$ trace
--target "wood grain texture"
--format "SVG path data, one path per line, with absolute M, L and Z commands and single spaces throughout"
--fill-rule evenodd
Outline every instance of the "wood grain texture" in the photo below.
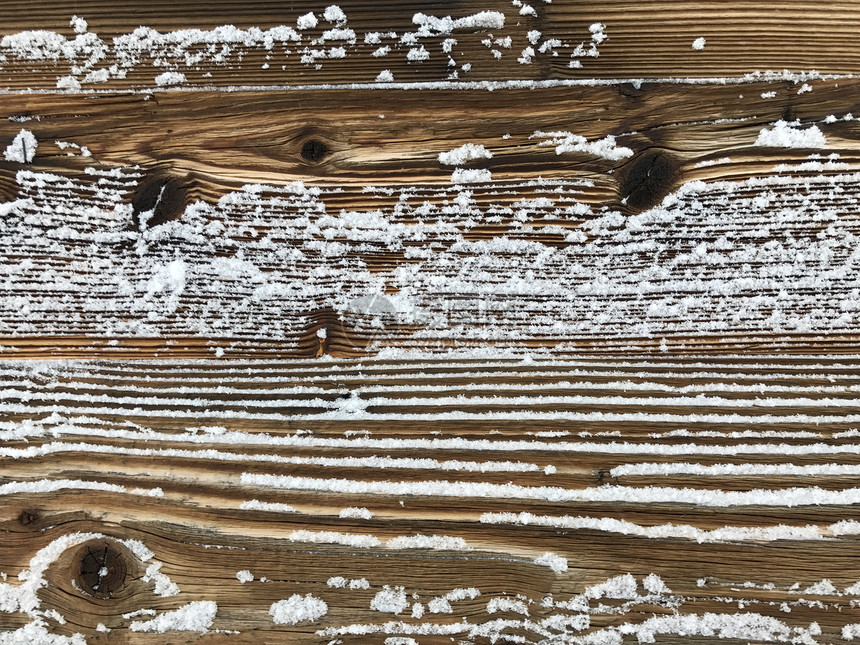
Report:
M 549 361 L 485 360 L 322 362 L 6 362 L 2 376 L 2 570 L 11 577 L 28 568 L 37 552 L 59 542 L 38 595 L 41 612 L 55 609 L 67 622 L 46 618 L 52 633 L 85 635 L 89 642 L 162 642 L 165 637 L 129 629 L 152 616 L 121 616 L 147 608 L 166 613 L 194 603 L 217 603 L 209 635 L 171 630 L 170 642 L 384 643 L 398 634 L 425 643 L 468 642 L 575 643 L 656 633 L 657 642 L 710 642 L 713 637 L 782 642 L 839 642 L 844 627 L 859 622 L 856 533 L 858 374 L 856 356 L 836 360 L 801 358 Z M 81 591 L 80 561 L 106 544 L 119 553 L 128 570 L 103 600 Z M 314 596 L 328 604 L 326 616 L 294 625 L 275 625 L 269 607 L 296 594 Z M 158 562 L 180 594 L 163 596 L 145 571 Z M 0 613 L 0 626 L 14 628 L 33 620 L 24 613 Z M 546 552 L 565 558 L 567 569 L 556 571 L 539 562 Z M 128 540 L 139 540 L 151 551 L 144 561 L 129 550 Z M 242 584 L 235 575 L 245 569 L 255 578 Z M 671 621 L 687 620 L 687 636 Z M 45 492 L 26 490 L 40 480 Z M 218 637 L 218 629 L 242 632 Z
M 859 124 L 856 2 L 570 2 L 309 3 L 303 2 L 54 2 L 0 2 L 0 572 L 0 644 L 185 643 L 629 645 L 633 643 L 846 643 L 859 638 L 860 371 Z
M 3 248 L 6 290 L 1 345 L 18 358 L 35 355 L 192 356 L 234 355 L 351 356 L 388 348 L 441 349 L 473 346 L 534 347 L 558 352 L 691 351 L 852 351 L 857 338 L 857 124 L 844 97 L 854 95 L 857 81 L 817 81 L 803 93 L 790 83 L 759 82 L 746 86 L 675 86 L 561 88 L 519 91 L 457 92 L 420 90 L 390 93 L 380 106 L 367 91 L 196 92 L 143 96 L 10 96 L 3 109 L 12 120 L 0 128 L 9 147 L 25 124 L 39 142 L 32 163 L 4 162 L 0 170 L 6 213 L 0 225 L 11 244 Z M 440 154 L 466 144 L 481 145 L 492 158 L 466 162 L 467 169 L 488 173 L 483 182 L 458 181 L 456 168 L 439 162 Z M 800 147 L 765 145 L 762 135 L 820 137 Z M 318 145 L 322 158 L 310 161 L 301 155 L 305 145 Z
M 1 44 L 0 86 L 15 90 L 29 88 L 55 90 L 59 79 L 71 76 L 86 90 L 157 88 L 155 78 L 166 71 L 182 72 L 187 86 L 233 86 L 373 83 L 381 71 L 390 70 L 396 82 L 482 81 L 707 77 L 736 77 L 758 72 L 816 72 L 828 74 L 858 74 L 860 64 L 854 43 L 857 2 L 782 2 L 778 7 L 746 0 L 695 2 L 688 0 L 643 3 L 622 0 L 588 3 L 538 1 L 527 3 L 459 1 L 439 3 L 374 3 L 358 0 L 338 3 L 345 16 L 344 22 L 324 19 L 325 3 L 235 2 L 149 3 L 117 2 L 106 11 L 104 2 L 4 2 L 0 10 L 0 33 L 10 36 L 29 30 L 48 30 L 65 40 L 34 52 L 11 41 Z M 505 19 L 502 28 L 459 27 L 448 33 L 421 31 L 413 16 L 420 13 L 441 18 L 462 19 L 486 11 L 495 11 Z M 209 46 L 213 37 L 176 35 L 186 29 L 208 32 L 227 25 L 264 31 L 284 26 L 296 31 L 292 34 L 272 33 L 269 39 L 245 35 L 237 41 Z M 68 22 L 75 15 L 88 21 L 86 51 L 72 55 L 76 34 Z M 119 42 L 141 26 L 157 31 L 162 36 L 145 42 L 142 52 L 136 44 Z M 605 36 L 593 54 L 591 24 L 605 24 Z M 297 20 L 308 13 L 316 14 L 317 26 L 298 30 Z M 322 37 L 332 28 L 353 29 L 354 37 Z M 706 47 L 698 52 L 691 47 L 696 38 L 706 38 Z M 426 54 L 410 57 L 409 50 L 422 48 Z M 457 45 L 442 46 L 447 38 L 454 38 Z

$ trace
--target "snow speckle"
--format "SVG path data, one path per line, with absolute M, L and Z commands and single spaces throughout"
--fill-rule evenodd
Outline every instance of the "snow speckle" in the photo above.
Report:
M 174 596 L 179 594 L 180 590 L 177 584 L 172 582 L 169 577 L 160 571 L 162 564 L 161 562 L 152 562 L 148 567 L 142 579 L 145 582 L 152 582 L 154 585 L 154 593 L 159 596 L 166 597 Z
M 490 600 L 486 606 L 487 613 L 492 614 L 499 612 L 514 612 L 525 616 L 529 616 L 529 612 L 526 604 L 520 600 L 508 597 L 495 597 Z
M 492 174 L 490 170 L 484 169 L 468 169 L 458 168 L 452 173 L 451 180 L 452 185 L 453 184 L 481 183 L 492 181 Z
M 704 49 L 706 44 L 706 39 L 703 37 L 698 37 L 693 41 L 692 45 L 692 49 L 699 51 Z
M 643 579 L 642 584 L 646 591 L 653 594 L 666 594 L 671 593 L 671 590 L 667 587 L 663 581 L 658 575 L 652 573 Z
M 340 7 L 336 5 L 331 5 L 326 7 L 323 14 L 325 20 L 332 23 L 341 23 L 346 21 L 347 19 L 346 15 Z
M 774 98 L 778 95 L 776 91 L 766 91 L 768 92 L 764 92 L 760 95 L 762 99 L 769 99 Z
M 599 22 L 594 22 L 589 27 L 589 31 L 591 34 L 592 41 L 597 44 L 601 43 L 607 39 L 605 32 L 606 26 Z
M 275 624 L 294 625 L 304 622 L 315 622 L 327 614 L 328 606 L 324 601 L 309 594 L 304 595 L 294 594 L 290 598 L 272 603 L 269 612 Z
M 30 130 L 22 129 L 15 137 L 10 145 L 4 150 L 4 157 L 6 161 L 22 163 L 29 163 L 33 161 L 38 143 L 36 138 Z
M 433 535 L 428 536 L 419 534 L 414 536 L 401 536 L 393 538 L 387 541 L 385 547 L 392 549 L 421 549 L 444 550 L 468 550 L 469 546 L 463 538 L 456 537 Z
M 342 509 L 339 513 L 339 517 L 346 519 L 364 519 L 368 520 L 374 517 L 373 513 L 365 507 L 349 507 Z
M 206 633 L 212 625 L 217 612 L 217 604 L 213 601 L 194 601 L 176 610 L 165 612 L 148 621 L 133 621 L 130 626 L 131 631 L 140 632 L 151 632 L 164 633 L 168 631 L 190 631 Z
M 313 12 L 309 12 L 309 13 L 299 16 L 297 20 L 297 29 L 302 30 L 312 29 L 316 27 L 318 23 L 317 19 Z
M 240 509 L 245 510 L 256 510 L 272 512 L 297 513 L 297 509 L 290 505 L 282 503 L 276 503 L 264 502 L 254 499 L 252 500 L 245 501 L 240 504 Z
M 236 573 L 236 577 L 240 583 L 244 584 L 244 583 L 253 581 L 254 577 L 252 573 L 248 570 L 242 570 Z
M 534 563 L 539 565 L 548 567 L 558 574 L 565 573 L 568 569 L 568 560 L 564 557 L 551 552 L 547 552 L 534 559 Z
M 440 34 L 448 34 L 457 29 L 503 29 L 505 21 L 505 17 L 503 13 L 495 11 L 484 11 L 454 20 L 451 16 L 441 18 L 420 13 L 414 14 L 412 19 L 413 23 L 425 29 L 430 33 Z
M 608 160 L 618 160 L 630 157 L 634 154 L 630 148 L 617 146 L 615 137 L 610 135 L 602 139 L 589 142 L 585 137 L 568 132 L 562 131 L 549 132 L 535 131 L 529 138 L 542 138 L 550 140 L 540 142 L 538 146 L 555 146 L 557 155 L 572 152 L 584 153 Z
M 394 77 L 391 71 L 387 69 L 380 72 L 374 80 L 378 83 L 389 83 L 394 82 Z
M 371 601 L 370 608 L 378 612 L 398 614 L 406 610 L 409 604 L 403 587 L 396 587 L 392 588 L 386 585 L 382 590 L 378 592 Z
M 88 27 L 88 23 L 85 19 L 75 15 L 70 19 L 70 25 L 73 29 L 75 33 L 79 34 L 83 34 L 87 31 Z
M 772 128 L 762 128 L 755 143 L 756 146 L 795 148 L 824 148 L 826 144 L 826 137 L 816 125 L 801 130 L 799 121 L 789 122 L 779 120 L 773 124 Z
M 439 154 L 437 159 L 442 165 L 459 166 L 476 159 L 489 159 L 493 157 L 492 153 L 486 149 L 483 145 L 477 144 L 467 143 L 459 147 Z
M 172 71 L 168 71 L 158 75 L 154 80 L 156 85 L 161 87 L 178 85 L 186 83 L 187 79 L 184 73 Z
M 430 58 L 430 54 L 422 44 L 420 47 L 414 47 L 408 50 L 406 57 L 408 61 L 413 62 L 422 62 L 427 60 Z

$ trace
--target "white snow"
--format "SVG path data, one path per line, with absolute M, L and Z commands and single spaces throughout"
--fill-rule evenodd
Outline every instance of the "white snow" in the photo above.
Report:
M 334 23 L 341 23 L 347 21 L 346 15 L 340 7 L 336 5 L 331 5 L 326 7 L 323 13 L 323 16 L 326 21 Z
M 239 582 L 243 584 L 247 582 L 250 582 L 254 580 L 254 575 L 248 570 L 242 570 L 236 573 L 236 577 L 239 581 Z
M 439 154 L 438 157 L 439 162 L 444 165 L 457 166 L 463 165 L 470 161 L 478 159 L 490 159 L 493 157 L 492 153 L 480 144 L 466 143 L 457 148 Z
M 70 25 L 77 34 L 83 34 L 87 31 L 88 27 L 88 23 L 85 19 L 75 15 L 70 19 Z
M 135 621 L 130 624 L 129 629 L 135 632 L 149 632 L 164 633 L 170 631 L 191 631 L 203 633 L 207 633 L 215 618 L 217 611 L 217 604 L 213 601 L 194 601 L 174 610 L 165 612 L 158 615 L 153 619 L 145 621 Z
M 366 519 L 368 520 L 373 518 L 374 514 L 365 507 L 349 507 L 341 510 L 339 513 L 339 518 L 360 519 Z
M 504 596 L 502 597 L 494 597 L 486 604 L 486 613 L 493 614 L 499 612 L 512 612 L 527 616 L 529 616 L 528 606 L 521 600 Z
M 434 496 L 445 497 L 544 500 L 558 502 L 586 501 L 590 502 L 663 503 L 687 504 L 712 507 L 751 506 L 755 505 L 781 507 L 824 505 L 848 505 L 860 503 L 860 487 L 831 490 L 813 486 L 776 489 L 724 490 L 717 489 L 679 488 L 668 486 L 630 486 L 606 485 L 585 489 L 544 486 L 524 486 L 511 483 L 501 484 L 486 482 L 460 482 L 440 480 L 410 481 L 369 481 L 327 478 L 315 478 L 243 473 L 241 477 L 242 484 L 297 490 L 359 494 Z M 342 534 L 299 531 L 291 535 L 308 534 L 306 541 L 326 541 Z M 379 541 L 371 536 L 347 536 L 336 538 L 373 546 Z
M 706 39 L 703 37 L 698 37 L 693 41 L 692 46 L 692 50 L 704 50 L 706 43 Z
M 272 604 L 269 611 L 275 624 L 292 625 L 307 622 L 315 622 L 327 614 L 328 606 L 324 601 L 309 594 L 302 595 L 295 594 L 286 599 L 278 601 Z
M 398 614 L 406 610 L 409 604 L 403 587 L 389 587 L 387 584 L 383 589 L 378 592 L 371 601 L 370 608 L 378 612 Z
M 629 148 L 617 146 L 615 137 L 610 135 L 602 139 L 589 142 L 585 137 L 568 132 L 562 131 L 547 132 L 537 131 L 532 134 L 530 138 L 540 138 L 549 139 L 549 141 L 542 141 L 537 145 L 544 146 L 555 146 L 557 155 L 572 152 L 578 152 L 613 161 L 627 158 L 633 155 L 633 151 Z
M 30 130 L 22 129 L 15 137 L 11 143 L 4 151 L 4 157 L 6 161 L 22 163 L 29 163 L 33 161 L 38 143 L 36 138 Z
M 386 69 L 380 72 L 377 76 L 375 80 L 378 83 L 390 83 L 394 82 L 394 77 L 391 71 Z
M 483 11 L 462 18 L 454 19 L 449 16 L 441 18 L 418 13 L 414 14 L 412 19 L 413 23 L 435 34 L 450 34 L 453 30 L 466 29 L 503 29 L 505 22 L 505 17 L 503 13 L 496 11 Z
M 273 512 L 295 513 L 299 512 L 294 507 L 287 504 L 281 503 L 262 502 L 258 500 L 254 499 L 245 501 L 240 504 L 240 509 L 245 510 L 257 510 Z
M 755 143 L 756 146 L 795 148 L 826 148 L 826 138 L 816 124 L 806 128 L 800 128 L 800 121 L 789 122 L 780 119 L 774 123 L 772 128 L 762 128 Z
M 312 29 L 316 27 L 318 23 L 317 19 L 313 12 L 307 12 L 309 13 L 300 16 L 297 20 L 297 29 L 302 30 Z
M 159 571 L 164 564 L 160 562 L 153 562 L 147 568 L 145 574 L 142 578 L 142 582 L 152 582 L 154 586 L 154 593 L 159 596 L 166 597 L 178 595 L 180 591 L 179 587 L 166 575 Z
M 320 531 L 296 530 L 289 534 L 288 539 L 295 542 L 305 542 L 325 544 L 339 544 L 359 548 L 369 548 L 383 545 L 376 536 L 365 534 L 349 534 L 330 531 Z
M 155 77 L 154 81 L 157 86 L 166 86 L 185 84 L 187 81 L 185 74 L 180 72 L 170 71 L 161 74 Z
M 423 535 L 420 534 L 412 536 L 401 536 L 390 539 L 385 544 L 386 547 L 392 549 L 421 549 L 444 550 L 467 550 L 470 548 L 464 539 L 456 537 L 433 535 Z
M 490 170 L 484 169 L 472 169 L 458 168 L 451 174 L 451 183 L 457 185 L 461 184 L 480 183 L 490 182 L 492 179 L 492 174 Z
M 547 552 L 534 559 L 534 563 L 539 565 L 548 567 L 558 574 L 565 573 L 568 569 L 568 559 L 551 552 Z

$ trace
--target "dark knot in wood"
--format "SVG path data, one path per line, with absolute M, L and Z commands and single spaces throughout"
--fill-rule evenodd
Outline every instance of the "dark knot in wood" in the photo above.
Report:
M 329 151 L 325 143 L 316 139 L 310 139 L 303 144 L 301 151 L 301 155 L 305 160 L 317 163 L 326 157 Z
M 628 163 L 626 172 L 623 177 L 621 188 L 621 197 L 626 199 L 626 205 L 635 212 L 647 209 L 659 204 L 670 191 L 674 185 L 679 165 L 678 161 L 664 150 L 645 150 Z
M 24 526 L 28 526 L 34 523 L 38 518 L 38 517 L 35 511 L 27 510 L 22 510 L 18 517 L 18 522 Z
M 81 589 L 86 593 L 97 598 L 110 598 L 125 585 L 127 574 L 127 566 L 124 556 L 115 548 L 107 544 L 91 544 L 85 546 L 80 558 L 80 570 L 77 580 Z
M 152 228 L 170 221 L 179 219 L 185 210 L 187 198 L 187 190 L 176 177 L 171 177 L 159 172 L 146 179 L 132 199 L 135 227 L 141 230 Z

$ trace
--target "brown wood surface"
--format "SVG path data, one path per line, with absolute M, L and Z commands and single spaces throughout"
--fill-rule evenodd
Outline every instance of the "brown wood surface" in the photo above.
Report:
M 3 456 L 2 572 L 26 570 L 34 553 L 65 535 L 92 534 L 69 547 L 46 570 L 43 609 L 56 609 L 69 622 L 50 627 L 59 634 L 85 633 L 93 642 L 380 642 L 398 633 L 417 635 L 419 642 L 450 642 L 448 635 L 420 635 L 438 625 L 467 624 L 454 640 L 486 642 L 495 632 L 503 643 L 519 634 L 527 643 L 578 630 L 548 627 L 540 622 L 558 616 L 590 616 L 591 631 L 641 625 L 657 616 L 745 616 L 763 622 L 761 641 L 787 642 L 816 621 L 822 632 L 815 642 L 838 642 L 843 627 L 858 622 L 854 503 L 812 499 L 815 490 L 857 492 L 857 360 L 779 359 L 523 362 L 522 361 L 13 363 L 5 365 L 2 432 L 19 432 L 7 441 Z M 240 630 L 242 637 L 169 632 L 169 637 L 128 631 L 132 620 L 121 615 L 142 609 L 174 610 L 191 602 L 217 601 L 214 629 Z M 108 545 L 121 554 L 128 576 L 107 599 L 80 592 L 79 569 L 91 550 Z M 328 604 L 323 620 L 278 626 L 268 613 L 270 605 L 293 594 L 312 594 Z M 326 486 L 344 481 L 452 483 L 454 494 L 326 492 Z M 801 501 L 719 506 L 694 494 L 726 491 L 801 495 Z M 61 483 L 61 490 L 43 493 L 14 493 L 15 482 L 72 479 L 118 487 L 114 492 L 79 490 L 81 481 Z M 375 611 L 370 604 L 386 585 L 404 588 L 409 604 L 400 615 Z M 633 595 L 603 601 L 596 586 L 625 573 L 636 578 Z M 141 573 L 155 561 L 182 593 L 161 598 Z M 481 595 L 451 603 L 451 613 L 430 613 L 429 603 L 459 588 L 476 588 Z M 626 495 L 685 489 L 690 503 L 623 501 Z M 683 475 L 683 464 L 736 465 L 750 474 Z M 442 536 L 461 542 L 414 549 L 388 542 L 404 536 Z M 512 611 L 487 611 L 496 598 L 521 599 L 532 622 Z M 548 551 L 567 558 L 569 570 L 558 573 L 533 561 Z M 604 495 L 608 501 L 552 501 L 552 490 Z M 590 592 L 586 610 L 541 604 L 549 593 L 556 603 Z M 666 474 L 616 475 L 619 468 L 662 463 Z M 119 540 L 141 540 L 152 552 L 152 561 L 141 562 Z M 247 500 L 289 505 L 294 512 L 242 510 Z M 330 578 L 367 579 L 368 589 L 332 588 Z M 671 628 L 657 642 L 704 642 L 711 639 L 677 634 Z M 643 580 L 657 574 L 671 591 L 649 595 Z M 256 475 L 286 476 L 282 489 L 247 480 Z M 339 518 L 342 509 L 361 506 L 374 515 L 368 519 Z M 766 531 L 804 530 L 806 538 L 776 539 Z M 798 466 L 797 474 L 769 474 L 756 468 Z M 8 629 L 28 620 L 26 615 L 0 614 Z M 371 634 L 346 636 L 350 625 L 370 625 Z M 485 498 L 467 483 L 497 484 Z M 815 466 L 848 469 L 840 474 L 814 474 Z M 350 396 L 364 400 L 363 412 L 349 412 Z M 349 539 L 374 539 L 374 545 L 347 546 Z M 248 569 L 256 577 L 241 584 L 235 574 Z M 636 534 L 662 525 L 667 536 Z M 420 602 L 428 613 L 411 617 L 411 607 Z M 115 631 L 101 635 L 94 631 L 98 622 Z M 492 514 L 530 514 L 530 521 Z M 623 528 L 586 522 L 628 522 Z M 506 484 L 523 487 L 506 498 Z M 812 586 L 829 579 L 835 588 Z
M 578 2 L 488 3 L 341 3 L 346 20 L 309 2 L 0 2 L 0 259 L 0 643 L 218 643 L 627 645 L 631 643 L 841 643 L 860 638 L 858 372 L 860 126 L 856 2 Z M 421 32 L 414 14 L 460 19 L 498 11 L 505 27 Z M 471 142 L 492 155 L 460 165 L 492 174 L 468 183 L 438 156 Z M 274 609 L 296 596 L 325 612 L 283 625 Z M 127 36 L 138 29 L 161 42 L 131 57 Z M 21 142 L 22 129 L 38 142 L 31 161 L 16 160 Z M 245 42 L 222 45 L 224 25 L 238 26 Z M 798 138 L 791 147 L 766 143 L 774 132 Z M 164 71 L 185 74 L 178 85 L 156 83 Z M 310 11 L 319 24 L 303 31 L 296 20 Z M 408 51 L 424 46 L 430 58 L 408 61 Z M 381 70 L 391 71 L 395 85 L 374 82 Z M 184 612 L 198 624 L 170 623 Z

